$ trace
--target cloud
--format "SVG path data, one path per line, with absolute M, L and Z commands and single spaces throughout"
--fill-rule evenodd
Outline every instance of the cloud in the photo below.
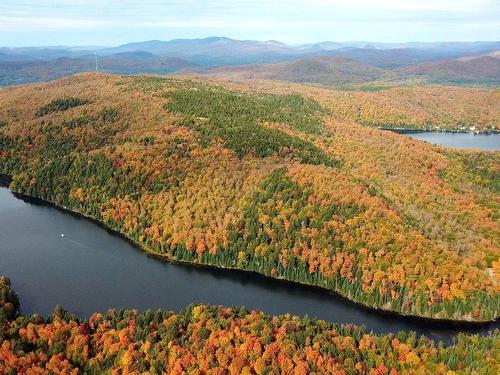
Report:
M 188 0 L 184 1 L 172 0 L 110 0 L 106 1 L 96 0 L 60 0 L 44 1 L 22 0 L 1 0 L 0 5 L 0 14 L 13 17 L 26 16 L 82 17 L 90 16 L 108 19 L 138 17 L 146 19 L 162 16 L 166 17 L 174 15 L 183 19 L 203 17 L 213 17 L 219 15 L 235 15 L 241 18 L 249 17 L 258 18 L 269 16 L 278 16 L 286 18 L 299 16 L 308 18 L 320 15 L 336 16 L 341 12 L 349 15 L 354 14 L 368 16 L 372 14 L 379 15 L 380 13 L 399 14 L 411 12 L 445 12 L 451 16 L 461 13 L 485 14 L 500 10 L 500 2 L 496 0 L 411 0 L 294 0 L 213 0 L 209 1 L 201 0 Z
M 498 5 L 498 1 L 493 0 L 413 0 L 409 1 L 405 0 L 385 0 L 381 1 L 365 0 L 311 0 L 305 1 L 299 0 L 295 2 L 298 4 L 313 6 L 336 7 L 346 9 L 351 9 L 360 11 L 367 10 L 402 11 L 444 11 L 452 13 L 455 12 L 473 12 L 490 9 L 493 6 Z
M 98 27 L 111 27 L 120 25 L 120 22 L 108 20 L 79 19 L 56 17 L 10 17 L 0 16 L 0 30 L 7 30 L 11 31 L 16 29 L 20 29 L 24 30 L 29 29 L 76 29 L 88 29 Z
M 476 39 L 479 35 L 483 35 L 482 39 L 500 39 L 500 31 L 497 20 L 500 13 L 500 0 L 494 0 L 327 0 L 213 0 L 209 1 L 201 0 L 56 0 L 46 1 L 24 0 L 0 0 L 0 45 L 6 44 L 18 35 L 32 34 L 34 40 L 49 34 L 52 41 L 56 32 L 77 32 L 105 30 L 116 34 L 128 30 L 123 37 L 132 35 L 132 28 L 137 35 L 161 39 L 164 34 L 188 37 L 214 33 L 247 39 L 267 39 L 285 36 L 287 41 L 314 41 L 328 39 L 346 40 L 361 39 L 379 40 L 398 39 L 428 39 L 434 31 L 434 38 Z M 481 25 L 475 31 L 473 25 Z

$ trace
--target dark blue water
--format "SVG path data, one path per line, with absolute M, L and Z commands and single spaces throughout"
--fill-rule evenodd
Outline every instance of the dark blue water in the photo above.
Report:
M 433 324 L 423 320 L 407 319 L 368 310 L 322 290 L 279 281 L 247 273 L 169 264 L 147 256 L 119 236 L 104 229 L 95 223 L 33 200 L 21 199 L 15 196 L 6 188 L 0 188 L 0 275 L 8 276 L 20 298 L 22 311 L 26 314 L 37 313 L 49 315 L 57 304 L 82 317 L 87 317 L 94 311 L 105 311 L 109 308 L 136 308 L 140 310 L 159 308 L 178 311 L 191 303 L 221 304 L 228 306 L 245 306 L 250 309 L 259 309 L 271 314 L 291 313 L 301 316 L 306 314 L 332 322 L 363 324 L 375 332 L 394 332 L 402 329 L 413 330 L 431 337 L 449 342 L 451 338 L 465 328 L 448 324 Z M 494 323 L 486 326 L 466 327 L 469 332 L 484 332 L 500 325 Z

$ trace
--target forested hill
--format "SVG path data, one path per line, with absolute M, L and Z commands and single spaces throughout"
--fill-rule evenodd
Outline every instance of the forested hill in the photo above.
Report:
M 205 70 L 198 69 L 199 73 L 207 76 L 245 80 L 268 79 L 319 85 L 325 87 L 354 90 L 358 89 L 375 90 L 379 87 L 385 87 L 403 85 L 435 86 L 437 84 L 446 85 L 469 86 L 498 88 L 500 81 L 500 58 L 495 54 L 483 56 L 469 56 L 458 59 L 441 60 L 417 64 L 413 63 L 400 66 L 387 66 L 398 60 L 396 51 L 378 51 L 373 52 L 387 54 L 387 63 L 377 64 L 366 63 L 361 55 L 351 58 L 339 56 L 318 56 L 275 63 L 232 66 L 219 66 Z
M 338 116 L 336 103 L 342 102 L 335 92 L 296 85 L 278 86 L 268 82 L 257 92 L 244 84 L 224 84 L 212 81 L 147 77 L 126 77 L 84 74 L 51 83 L 0 89 L 0 172 L 14 176 L 11 189 L 50 201 L 96 219 L 134 241 L 145 250 L 178 261 L 250 270 L 274 277 L 321 286 L 367 306 L 426 317 L 465 320 L 493 320 L 499 316 L 500 298 L 498 283 L 500 227 L 498 217 L 500 153 L 456 152 L 419 142 L 392 133 L 363 127 Z
M 314 95 L 330 112 L 335 119 L 343 121 L 352 121 L 365 126 L 388 129 L 397 128 L 443 131 L 480 132 L 500 132 L 500 89 L 470 88 L 447 86 L 429 86 L 405 85 L 383 81 L 372 83 L 361 83 L 374 72 L 361 70 L 359 64 L 334 69 L 320 60 L 314 64 L 288 63 L 288 67 L 292 66 L 301 72 L 292 79 L 286 79 L 300 83 L 318 83 L 317 78 L 334 80 L 341 79 L 334 71 L 340 69 L 346 69 L 359 78 L 359 85 L 348 89 L 312 87 L 303 86 L 300 90 L 294 83 L 278 82 L 269 83 L 267 79 L 278 80 L 288 75 L 286 69 L 281 70 L 282 64 L 275 64 L 273 69 L 265 69 L 263 73 L 258 66 L 247 68 L 249 74 L 239 68 L 214 70 L 211 77 L 217 80 L 231 81 L 233 86 L 240 82 L 242 87 L 255 86 L 263 90 L 268 86 L 273 93 L 278 87 L 283 94 L 292 87 L 306 96 Z

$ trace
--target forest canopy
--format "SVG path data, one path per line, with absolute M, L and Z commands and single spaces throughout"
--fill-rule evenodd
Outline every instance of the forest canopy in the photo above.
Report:
M 249 311 L 244 308 L 228 308 L 220 306 L 192 305 L 177 313 L 160 310 L 140 312 L 133 310 L 110 310 L 104 313 L 95 312 L 88 320 L 82 320 L 59 307 L 47 319 L 38 315 L 24 316 L 19 310 L 19 301 L 7 278 L 0 276 L 0 374 L 30 373 L 43 374 L 123 374 L 185 374 L 309 374 L 389 374 L 416 373 L 449 374 L 469 373 L 496 374 L 498 369 L 498 348 L 500 344 L 500 335 L 498 331 L 482 337 L 459 335 L 452 346 L 444 347 L 414 333 L 402 331 L 395 334 L 374 335 L 357 326 L 333 324 L 305 317 L 301 318 L 289 314 L 273 317 L 257 311 Z
M 97 220 L 133 241 L 145 251 L 176 261 L 247 270 L 282 279 L 323 287 L 370 307 L 423 317 L 473 321 L 490 321 L 499 317 L 500 228 L 498 220 L 498 152 L 451 151 L 390 133 L 339 120 L 336 93 L 302 86 L 284 87 L 270 83 L 260 92 L 243 84 L 179 78 L 127 77 L 86 74 L 47 84 L 12 88 L 0 91 L 0 117 L 5 125 L 0 128 L 0 172 L 12 176 L 11 190 L 44 199 Z

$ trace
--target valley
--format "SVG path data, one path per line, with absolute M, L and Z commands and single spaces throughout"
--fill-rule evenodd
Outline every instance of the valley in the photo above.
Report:
M 314 288 L 258 275 L 253 273 L 161 261 L 161 257 L 149 256 L 114 232 L 71 212 L 58 209 L 38 199 L 13 194 L 6 188 L 0 188 L 0 224 L 5 230 L 0 236 L 3 245 L 0 249 L 0 274 L 10 274 L 13 287 L 20 297 L 20 309 L 26 317 L 35 314 L 50 316 L 56 306 L 60 305 L 82 319 L 87 319 L 98 311 L 106 311 L 111 308 L 129 308 L 141 311 L 158 309 L 179 311 L 192 304 L 206 303 L 211 305 L 242 306 L 251 311 L 256 310 L 275 316 L 289 313 L 298 316 L 307 316 L 338 324 L 353 324 L 366 327 L 366 331 L 378 334 L 396 334 L 401 331 L 413 332 L 449 346 L 460 333 L 485 335 L 499 327 L 498 322 L 479 324 L 458 323 L 446 321 L 432 321 L 379 312 L 348 301 L 322 288 Z
M 499 0 L 407 1 L 386 0 L 172 1 L 1 0 L 0 11 L 0 375 L 500 375 L 500 55 Z
M 299 45 L 290 45 L 277 41 L 238 40 L 225 37 L 209 37 L 197 39 L 152 40 L 125 44 L 113 47 L 96 46 L 92 47 L 38 47 L 0 48 L 0 86 L 4 86 L 57 79 L 78 73 L 97 70 L 104 73 L 140 75 L 148 73 L 161 74 L 201 75 L 237 79 L 267 79 L 316 85 L 344 90 L 368 91 L 401 86 L 434 86 L 439 85 L 487 88 L 497 88 L 499 84 L 500 68 L 500 42 L 440 43 L 385 43 L 351 42 L 343 43 L 327 42 Z
M 271 82 L 258 93 L 240 83 L 228 83 L 200 80 L 84 74 L 47 84 L 10 88 L 0 91 L 1 145 L 0 172 L 14 176 L 10 188 L 83 214 L 124 235 L 146 251 L 170 260 L 251 271 L 272 277 L 323 287 L 370 307 L 414 316 L 467 321 L 492 321 L 498 317 L 500 300 L 497 290 L 498 252 L 497 154 L 441 149 L 391 133 L 337 120 L 328 107 L 330 91 L 297 85 L 283 93 L 284 88 Z

